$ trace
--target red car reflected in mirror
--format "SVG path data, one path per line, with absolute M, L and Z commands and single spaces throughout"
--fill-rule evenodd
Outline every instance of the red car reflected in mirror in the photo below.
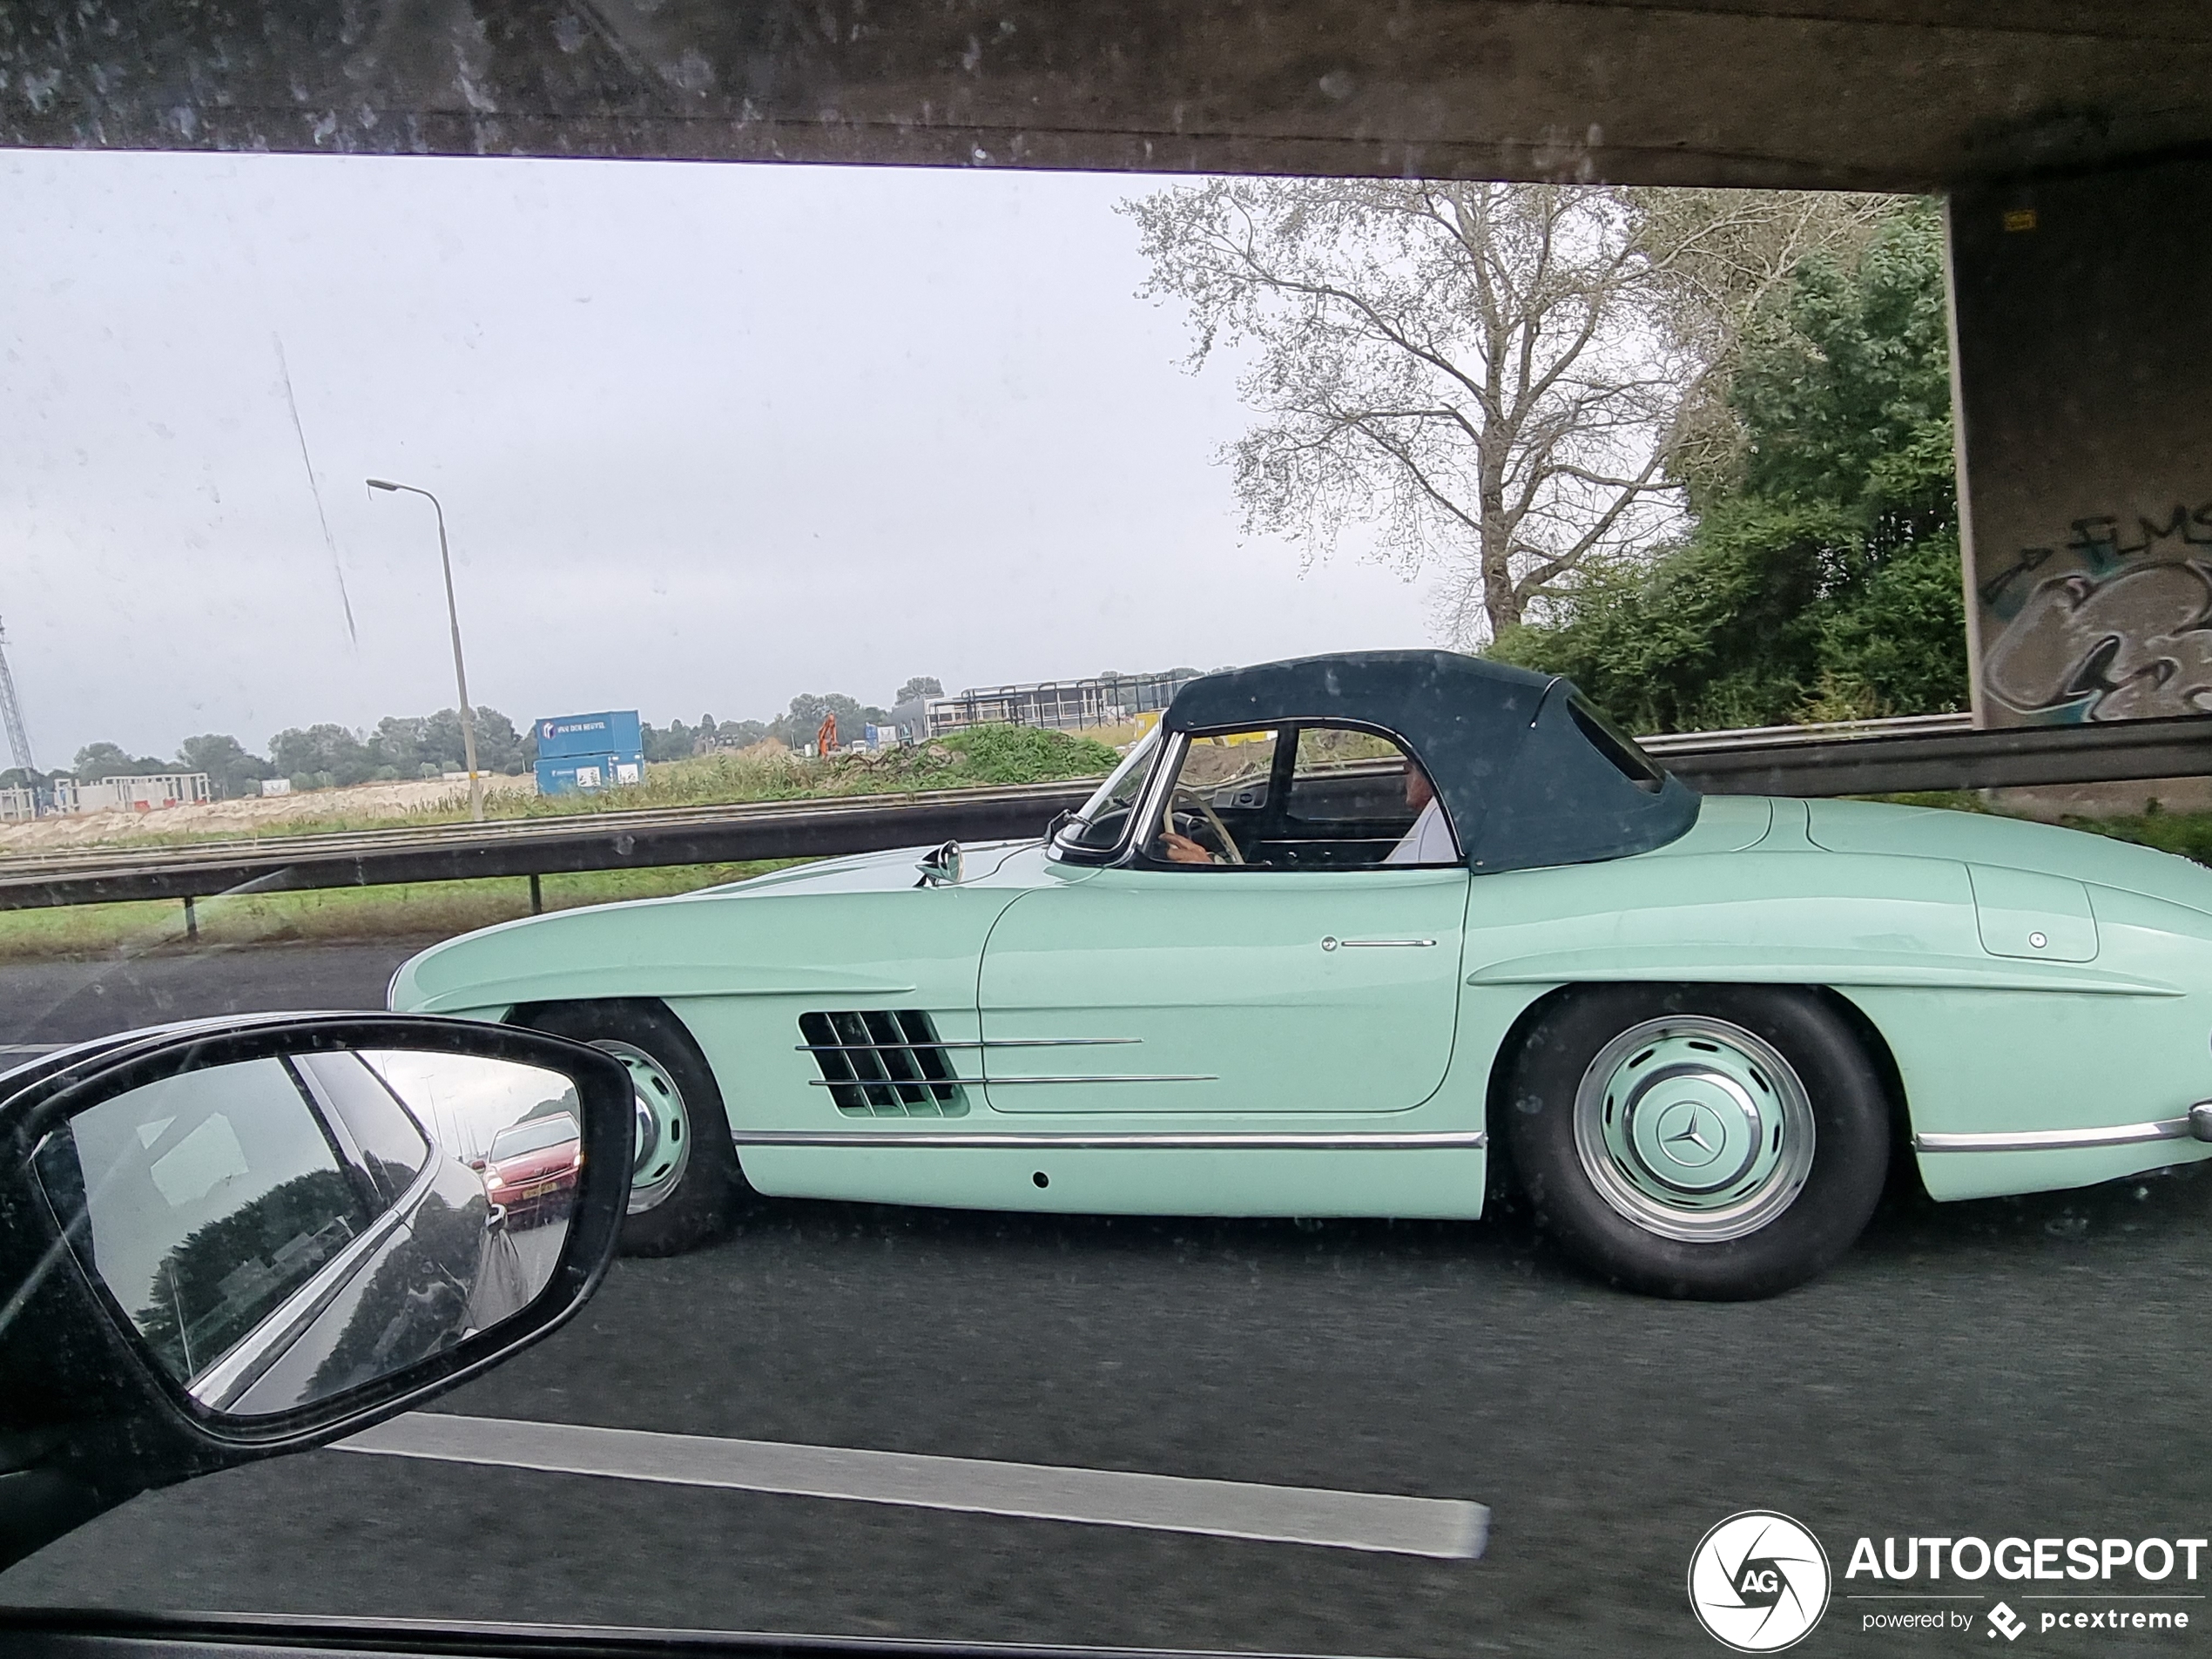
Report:
M 582 1161 L 582 1147 L 577 1123 L 566 1111 L 514 1123 L 496 1133 L 480 1166 L 488 1199 L 504 1209 L 510 1228 L 523 1228 L 564 1215 L 576 1188 Z

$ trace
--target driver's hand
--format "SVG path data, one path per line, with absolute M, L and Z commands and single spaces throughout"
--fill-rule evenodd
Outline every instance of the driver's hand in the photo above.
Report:
M 1163 831 L 1158 838 L 1159 851 L 1168 860 L 1189 864 L 1211 864 L 1216 861 L 1213 854 L 1193 839 L 1171 831 Z

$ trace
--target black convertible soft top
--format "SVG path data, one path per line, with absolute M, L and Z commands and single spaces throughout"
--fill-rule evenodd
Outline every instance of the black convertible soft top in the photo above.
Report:
M 1474 870 L 1483 873 L 1601 860 L 1651 850 L 1685 834 L 1698 816 L 1699 797 L 1606 723 L 1568 682 L 1453 651 L 1399 651 L 1334 654 L 1259 664 L 1205 676 L 1184 685 L 1163 718 L 1170 733 L 1236 730 L 1298 721 L 1343 721 L 1381 729 L 1401 738 L 1431 776 Z

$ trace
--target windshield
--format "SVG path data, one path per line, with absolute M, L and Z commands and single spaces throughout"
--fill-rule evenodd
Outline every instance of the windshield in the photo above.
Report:
M 1055 846 L 1066 850 L 1109 851 L 1121 844 L 1129 828 L 1131 813 L 1137 804 L 1162 738 L 1157 725 L 1138 740 L 1096 792 L 1058 831 L 1055 838 Z
M 578 1131 L 575 1120 L 563 1114 L 536 1122 L 515 1126 L 500 1131 L 492 1140 L 488 1157 L 495 1162 L 578 1141 Z

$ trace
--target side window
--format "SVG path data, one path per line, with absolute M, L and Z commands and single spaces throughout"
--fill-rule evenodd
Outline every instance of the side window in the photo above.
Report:
M 1291 823 L 1310 826 L 1350 823 L 1409 826 L 1416 812 L 1406 799 L 1406 753 L 1393 739 L 1362 729 L 1312 725 L 1298 731 L 1295 761 L 1285 799 L 1285 816 Z
M 1296 749 L 1283 804 L 1279 862 L 1330 865 L 1440 865 L 1459 863 L 1461 855 L 1447 813 L 1425 772 L 1397 739 L 1361 728 L 1318 725 L 1298 728 L 1295 734 Z
M 36 1155 L 40 1177 L 82 1254 L 173 1376 L 187 1384 L 198 1379 L 352 1241 L 372 1218 L 284 1061 L 268 1057 L 190 1072 L 152 1082 L 97 1104 L 44 1139 Z
M 1275 785 L 1279 734 L 1273 727 L 1250 731 L 1207 734 L 1189 739 L 1178 761 L 1163 819 L 1147 843 L 1146 851 L 1154 859 L 1184 865 L 1241 865 L 1257 862 L 1256 845 L 1273 815 L 1270 799 Z
M 1462 858 L 1449 819 L 1423 771 L 1400 743 L 1386 734 L 1352 726 L 1317 725 L 1193 737 L 1178 759 L 1166 817 L 1146 847 L 1152 858 L 1178 864 L 1295 869 L 1457 865 Z

